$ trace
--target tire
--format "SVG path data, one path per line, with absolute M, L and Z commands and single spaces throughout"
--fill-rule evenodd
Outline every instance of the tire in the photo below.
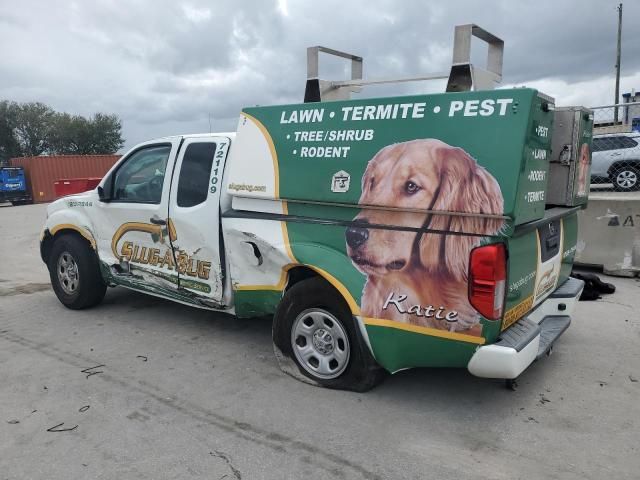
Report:
M 628 165 L 626 166 L 618 166 L 613 169 L 611 176 L 611 181 L 615 190 L 618 191 L 636 191 L 640 190 L 640 169 L 637 167 Z
M 323 387 L 363 392 L 371 389 L 383 379 L 386 372 L 378 366 L 363 339 L 348 306 L 339 293 L 323 279 L 315 277 L 301 281 L 287 290 L 276 310 L 273 327 L 273 339 L 276 356 L 280 353 L 294 362 L 301 374 L 316 384 Z
M 48 260 L 48 268 L 53 289 L 60 302 L 69 309 L 78 310 L 92 307 L 100 303 L 104 297 L 107 287 L 101 275 L 97 256 L 91 249 L 85 240 L 73 234 L 64 234 L 54 240 Z

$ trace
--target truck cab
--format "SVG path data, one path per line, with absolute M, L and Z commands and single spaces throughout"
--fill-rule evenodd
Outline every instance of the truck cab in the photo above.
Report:
M 95 223 L 96 247 L 102 263 L 110 275 L 132 288 L 171 297 L 198 306 L 226 309 L 231 305 L 229 279 L 221 246 L 221 207 L 230 202 L 221 184 L 233 133 L 215 135 L 195 135 L 167 138 L 145 143 L 136 147 L 106 175 L 97 190 Z

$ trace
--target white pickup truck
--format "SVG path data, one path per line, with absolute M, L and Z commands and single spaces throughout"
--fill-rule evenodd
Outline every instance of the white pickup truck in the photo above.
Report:
M 99 304 L 108 286 L 122 286 L 197 307 L 248 317 L 272 316 L 274 349 L 283 369 L 307 381 L 328 387 L 367 390 L 386 373 L 419 366 L 464 367 L 477 376 L 513 379 L 546 352 L 567 327 L 583 282 L 569 278 L 576 246 L 578 208 L 545 205 L 551 143 L 553 109 L 549 98 L 530 88 L 248 108 L 242 111 L 237 132 L 169 137 L 143 143 L 132 149 L 108 172 L 96 190 L 59 199 L 50 205 L 41 240 L 41 255 L 48 267 L 55 293 L 64 305 L 75 310 Z M 583 151 L 589 152 L 590 130 L 584 137 Z

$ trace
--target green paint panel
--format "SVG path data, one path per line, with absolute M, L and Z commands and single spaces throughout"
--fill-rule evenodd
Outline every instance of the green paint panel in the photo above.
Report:
M 542 131 L 551 132 L 553 124 L 553 112 L 544 110 L 545 100 L 540 97 L 534 97 L 528 126 L 525 131 L 524 161 L 520 165 L 520 175 L 513 175 L 512 179 L 519 178 L 513 217 L 516 225 L 542 218 L 544 214 L 549 165 L 551 142 L 551 135 Z M 532 172 L 543 173 L 541 182 Z M 505 203 L 505 213 L 507 208 Z
M 291 222 L 287 222 L 290 243 L 295 256 L 299 263 L 320 267 L 336 278 L 347 288 L 358 304 L 360 303 L 365 280 L 365 276 L 354 267 L 345 250 L 345 235 L 346 227 L 330 225 L 321 225 Z M 291 207 L 289 213 L 293 214 Z
M 578 213 L 576 212 L 571 215 L 563 218 L 564 238 L 562 249 L 562 260 L 560 274 L 559 284 L 563 283 L 569 277 L 573 266 L 577 243 L 578 223 Z
M 507 244 L 509 257 L 508 262 L 507 279 L 506 306 L 505 311 L 509 310 L 533 295 L 534 291 L 538 260 L 537 256 L 538 242 L 535 229 L 528 232 L 508 239 Z
M 367 325 L 366 328 L 377 362 L 389 371 L 393 372 L 403 368 L 416 367 L 466 367 L 478 345 L 430 336 L 398 329 L 377 326 Z
M 269 290 L 235 290 L 234 293 L 236 312 L 236 316 L 242 318 L 259 317 L 257 316 L 273 315 L 282 297 L 282 292 Z

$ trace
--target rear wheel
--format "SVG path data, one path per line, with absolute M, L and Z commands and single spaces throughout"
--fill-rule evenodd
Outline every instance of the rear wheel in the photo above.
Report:
M 330 312 L 321 308 L 310 308 L 300 313 L 294 321 L 291 330 L 291 347 L 296 359 L 296 363 L 312 376 L 327 380 L 339 377 L 346 369 L 349 364 L 351 353 L 351 347 L 346 329 L 342 322 Z
M 636 191 L 640 189 L 640 169 L 634 166 L 619 166 L 615 167 L 611 175 L 611 180 L 616 191 Z
M 55 293 L 62 304 L 71 309 L 82 309 L 94 306 L 101 302 L 105 294 L 107 287 L 102 278 L 100 271 L 97 257 L 84 240 L 73 234 L 64 234 L 54 240 L 48 262 L 51 282 Z
M 362 338 L 348 307 L 338 292 L 321 278 L 311 278 L 295 284 L 286 292 L 276 311 L 273 328 L 273 339 L 277 357 L 285 356 L 294 362 L 299 372 L 314 383 L 324 387 L 358 391 L 366 391 L 379 383 L 384 376 L 384 371 L 376 363 Z

